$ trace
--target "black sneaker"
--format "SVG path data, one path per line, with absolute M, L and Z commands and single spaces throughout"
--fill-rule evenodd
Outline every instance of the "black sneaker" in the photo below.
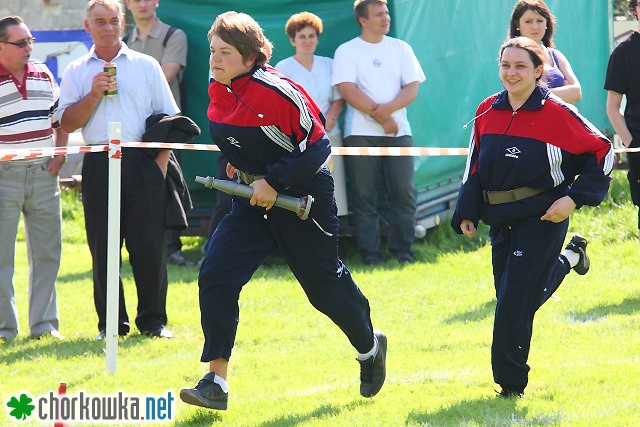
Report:
M 209 408 L 211 409 L 226 410 L 228 401 L 228 393 L 224 392 L 219 384 L 214 382 L 215 372 L 209 372 L 198 383 L 195 388 L 185 388 L 180 391 L 180 397 L 182 401 L 188 404 Z
M 398 253 L 393 255 L 396 261 L 401 264 L 411 264 L 415 262 L 415 260 L 412 254 L 410 253 Z
M 524 392 L 519 390 L 502 389 L 498 394 L 498 396 L 507 399 L 515 398 L 516 399 L 521 398 L 519 399 L 524 398 Z
M 361 366 L 360 379 L 361 379 L 360 390 L 360 394 L 364 397 L 373 397 L 379 392 L 384 383 L 386 375 L 386 363 L 387 341 L 386 335 L 380 331 L 374 331 L 374 334 L 379 344 L 377 353 L 364 361 L 358 360 Z
M 587 255 L 586 251 L 588 242 L 587 239 L 575 233 L 565 248 L 565 249 L 578 253 L 580 257 L 577 265 L 573 267 L 574 271 L 581 275 L 585 275 L 589 271 L 590 265 L 590 261 Z
M 384 261 L 381 255 L 367 255 L 363 257 L 363 264 L 369 266 L 377 266 L 383 263 Z

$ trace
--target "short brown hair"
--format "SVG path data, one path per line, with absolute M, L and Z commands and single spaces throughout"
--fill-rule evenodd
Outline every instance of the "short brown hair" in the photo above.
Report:
M 509 38 L 521 36 L 521 33 L 519 29 L 519 20 L 528 9 L 539 14 L 546 20 L 547 26 L 545 33 L 542 39 L 542 43 L 547 47 L 555 47 L 553 40 L 554 29 L 556 20 L 543 0 L 518 0 L 513 9 L 511 17 L 510 26 Z
M 219 15 L 218 16 L 207 34 L 209 43 L 214 35 L 220 37 L 224 42 L 229 44 L 236 48 L 245 62 L 255 57 L 254 66 L 261 67 L 269 61 L 272 55 L 273 45 L 265 36 L 262 29 L 256 21 L 250 16 L 244 13 L 238 13 L 234 11 L 229 11 Z
M 388 0 L 354 0 L 354 12 L 357 23 L 361 26 L 359 19 L 362 18 L 368 18 L 368 6 L 373 4 L 386 5 Z
M 297 33 L 306 27 L 310 27 L 314 29 L 317 36 L 321 35 L 323 30 L 323 24 L 321 19 L 315 14 L 306 11 L 292 15 L 287 21 L 285 27 L 285 32 L 289 37 L 290 39 L 294 39 Z
M 533 40 L 523 36 L 519 36 L 508 40 L 502 44 L 499 53 L 499 58 L 501 61 L 503 53 L 506 48 L 519 48 L 527 51 L 535 68 L 545 63 L 545 54 L 541 45 Z M 543 73 L 535 80 L 539 81 Z
M 0 19 L 0 40 L 7 41 L 7 28 L 13 26 L 24 24 L 24 20 L 18 16 L 6 16 Z

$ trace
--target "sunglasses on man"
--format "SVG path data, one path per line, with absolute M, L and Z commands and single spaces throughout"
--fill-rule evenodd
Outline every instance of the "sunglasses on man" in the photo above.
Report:
M 4 41 L 0 41 L 1 42 L 6 44 L 10 44 L 19 48 L 23 48 L 27 46 L 28 45 L 33 45 L 36 39 L 35 37 L 29 37 L 16 42 Z

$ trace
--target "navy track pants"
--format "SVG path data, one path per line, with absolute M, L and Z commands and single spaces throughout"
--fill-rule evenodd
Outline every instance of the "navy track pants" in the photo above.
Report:
M 497 302 L 495 314 L 491 357 L 494 380 L 505 389 L 514 390 L 524 390 L 528 382 L 528 373 L 530 368 L 527 364 L 533 328 L 533 321 L 535 313 L 557 289 L 571 268 L 564 257 L 559 256 L 569 225 L 568 219 L 558 223 L 543 221 L 533 217 L 527 217 L 510 226 L 495 226 L 490 228 L 490 234 L 492 249 L 492 260 Z
M 206 362 L 220 358 L 229 360 L 235 340 L 239 318 L 238 300 L 241 290 L 268 255 L 277 248 L 304 290 L 311 304 L 318 310 L 326 315 L 344 332 L 355 349 L 362 354 L 368 352 L 373 346 L 373 332 L 368 301 L 354 282 L 348 269 L 338 257 L 338 226 L 337 210 L 333 196 L 333 182 L 329 173 L 319 172 L 306 187 L 314 199 L 309 218 L 304 222 L 292 212 L 275 207 L 265 214 L 265 208 L 251 207 L 246 199 L 234 198 L 232 210 L 221 222 L 212 236 L 205 259 L 202 264 L 199 277 L 199 295 L 202 327 L 205 339 L 201 361 Z M 291 195 L 299 196 L 305 193 L 287 192 Z

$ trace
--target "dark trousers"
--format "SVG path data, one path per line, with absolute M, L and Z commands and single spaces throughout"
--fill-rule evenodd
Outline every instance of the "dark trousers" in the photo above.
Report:
M 124 240 L 127 249 L 137 290 L 138 304 L 137 308 L 136 325 L 142 331 L 150 330 L 167 323 L 166 309 L 167 279 L 165 231 L 165 182 L 161 172 L 153 159 L 140 149 L 130 149 L 124 148 L 122 160 L 121 221 L 120 248 Z M 82 197 L 84 208 L 87 239 L 93 262 L 94 301 L 98 317 L 98 329 L 103 330 L 106 326 L 107 254 L 108 190 L 108 153 L 87 153 L 84 158 L 82 172 L 83 193 Z M 123 323 L 129 321 L 125 303 L 122 281 L 120 276 L 119 281 L 119 322 L 121 332 Z
M 165 231 L 165 235 L 168 255 L 170 255 L 176 252 L 182 252 L 182 243 L 181 238 L 182 230 L 168 229 Z M 181 158 L 182 150 L 174 150 L 173 152 L 177 160 L 181 165 Z
M 182 232 L 181 230 L 168 229 L 165 236 L 166 240 L 167 250 L 168 254 L 172 254 L 176 252 L 181 252 L 182 248 L 181 236 Z
M 346 335 L 358 352 L 365 353 L 373 347 L 373 332 L 368 301 L 354 282 L 348 269 L 338 257 L 338 223 L 337 210 L 333 196 L 333 181 L 327 171 L 318 173 L 307 188 L 314 197 L 309 219 L 303 221 L 292 212 L 275 207 L 265 215 L 265 208 L 251 207 L 246 199 L 234 199 L 231 213 L 224 218 L 213 234 L 199 275 L 199 294 L 202 326 L 205 340 L 201 361 L 206 362 L 220 358 L 229 360 L 234 343 L 239 319 L 238 303 L 240 291 L 267 256 L 277 247 L 304 290 L 310 302 L 315 308 L 329 317 Z M 299 196 L 305 192 L 289 194 Z
M 627 176 L 630 187 L 630 193 L 632 201 L 636 206 L 640 206 L 640 153 L 627 153 L 629 168 Z M 636 148 L 640 147 L 640 138 L 634 137 L 629 147 L 630 148 Z M 638 215 L 638 229 L 640 229 L 640 209 Z
M 216 204 L 209 223 L 207 238 L 204 249 L 205 253 L 208 247 L 209 241 L 222 219 L 231 211 L 232 203 L 232 196 L 222 191 L 216 190 Z M 216 178 L 222 180 L 231 180 L 227 177 L 226 168 L 228 161 L 227 157 L 224 154 L 220 153 L 217 160 L 217 171 Z
M 414 240 L 417 191 L 413 182 L 414 174 L 414 159 L 408 156 L 347 156 L 347 172 L 349 177 L 351 197 L 350 204 L 353 210 L 358 244 L 363 255 L 380 255 L 380 214 L 378 209 L 379 189 L 383 181 L 389 202 L 390 217 L 387 245 L 394 255 L 412 253 L 411 246 Z M 386 147 L 390 146 L 411 147 L 413 143 L 411 136 L 389 137 L 351 135 L 345 139 L 345 146 L 362 147 Z
M 495 382 L 509 390 L 524 390 L 528 382 L 528 373 L 530 369 L 527 363 L 532 335 L 534 315 L 541 306 L 557 289 L 571 268 L 564 257 L 559 256 L 568 229 L 569 219 L 559 223 L 539 220 L 533 216 L 521 220 L 511 226 L 491 227 L 490 232 L 492 251 L 492 261 L 497 301 L 494 324 L 492 350 L 492 365 Z

